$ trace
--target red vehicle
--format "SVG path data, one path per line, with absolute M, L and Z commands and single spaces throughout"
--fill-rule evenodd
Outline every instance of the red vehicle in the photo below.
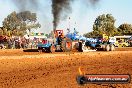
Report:
M 5 36 L 0 36 L 0 47 L 1 49 L 5 48 L 4 43 L 7 42 L 7 37 Z

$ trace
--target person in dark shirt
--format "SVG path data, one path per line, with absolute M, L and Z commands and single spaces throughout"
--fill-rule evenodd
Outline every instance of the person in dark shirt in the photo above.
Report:
M 57 39 L 58 43 L 58 45 L 61 45 L 62 39 L 62 35 L 59 35 Z

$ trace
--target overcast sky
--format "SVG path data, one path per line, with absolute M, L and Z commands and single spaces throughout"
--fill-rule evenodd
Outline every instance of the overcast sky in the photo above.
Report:
M 116 26 L 117 28 L 120 24 L 125 23 L 127 23 L 132 24 L 132 0 L 102 0 L 95 6 L 87 6 L 88 4 L 83 3 L 85 2 L 81 2 L 86 0 L 75 0 L 74 4 L 73 2 L 72 5 L 72 12 L 73 13 L 69 14 L 70 19 L 71 17 L 70 22 L 68 19 L 60 21 L 60 23 L 58 27 L 58 29 L 63 29 L 65 32 L 69 25 L 72 31 L 74 27 L 75 28 L 80 32 L 80 34 L 86 33 L 92 31 L 92 26 L 97 16 L 102 14 L 106 14 L 110 13 L 111 14 L 115 17 L 116 21 L 115 27 Z M 53 19 L 51 9 L 51 1 L 49 0 L 37 0 L 39 1 L 39 5 L 37 9 L 33 9 L 33 7 L 31 6 L 27 7 L 26 11 L 27 10 L 30 10 L 37 13 L 38 17 L 38 21 L 41 23 L 42 27 L 36 31 L 34 32 L 40 32 L 49 33 L 53 28 L 52 23 Z M 2 26 L 2 22 L 7 15 L 14 11 L 18 12 L 19 10 L 15 4 L 14 4 L 13 0 L 0 0 L 0 26 Z M 22 0 L 25 1 L 27 0 Z

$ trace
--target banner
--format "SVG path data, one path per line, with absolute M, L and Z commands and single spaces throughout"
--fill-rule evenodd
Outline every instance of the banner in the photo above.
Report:
M 48 34 L 42 33 L 32 33 L 34 32 L 30 33 L 30 36 L 46 36 Z

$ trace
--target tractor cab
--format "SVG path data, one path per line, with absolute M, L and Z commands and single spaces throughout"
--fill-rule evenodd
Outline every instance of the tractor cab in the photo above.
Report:
M 55 38 L 59 37 L 60 36 L 64 37 L 64 35 L 63 30 L 55 30 Z
M 55 30 L 55 34 L 56 42 L 55 44 L 57 45 L 61 45 L 62 39 L 64 38 L 63 34 L 63 30 Z

